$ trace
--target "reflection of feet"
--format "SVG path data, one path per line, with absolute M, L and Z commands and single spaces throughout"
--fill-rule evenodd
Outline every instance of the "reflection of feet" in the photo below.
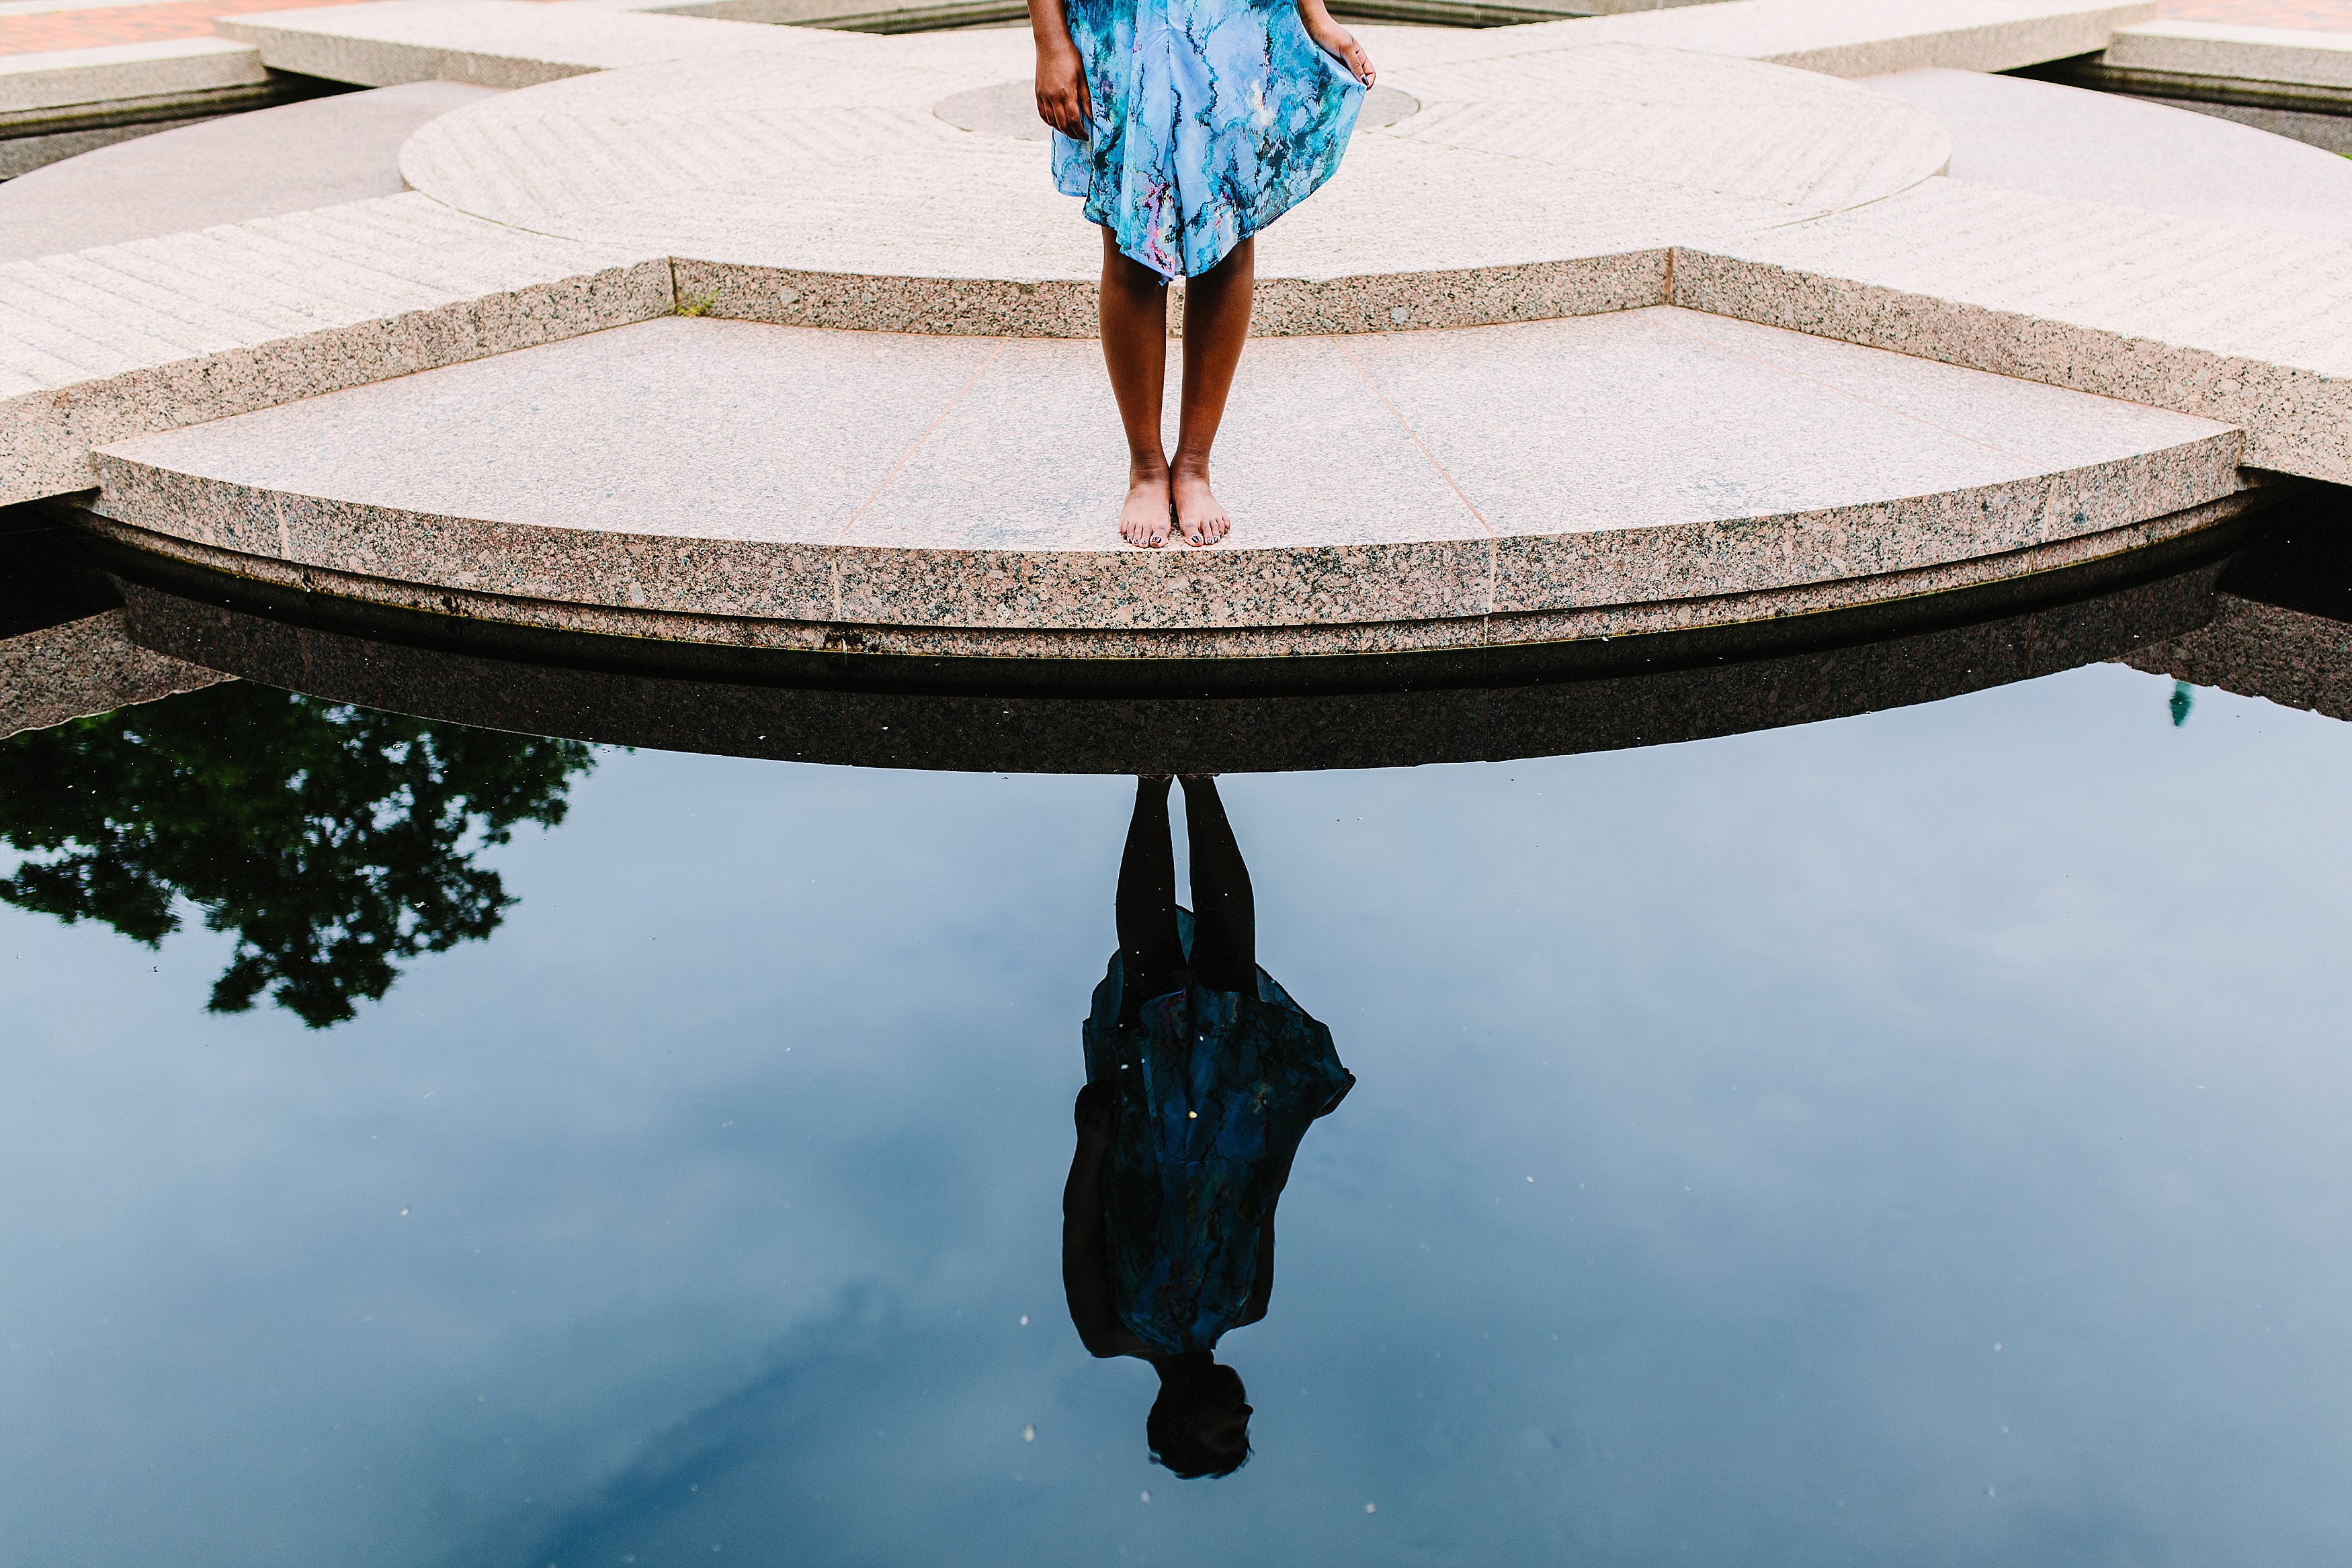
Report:
M 1171 507 L 1169 476 L 1163 467 L 1131 465 L 1130 486 L 1119 518 L 1119 534 L 1129 544 L 1140 548 L 1158 549 L 1166 543 L 1171 530 Z
M 1231 519 L 1211 489 L 1205 472 L 1180 471 L 1171 476 L 1171 486 L 1178 528 L 1188 543 L 1196 546 L 1212 546 L 1225 538 L 1231 528 Z

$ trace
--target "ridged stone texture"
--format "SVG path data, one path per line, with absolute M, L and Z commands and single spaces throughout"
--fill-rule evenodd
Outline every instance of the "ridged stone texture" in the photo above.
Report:
M 964 109 L 971 96 L 1029 76 L 1024 33 L 861 39 L 863 52 L 832 40 L 803 57 L 778 48 L 608 71 L 486 101 L 428 124 L 403 150 L 408 183 L 464 212 L 521 228 L 665 252 L 683 261 L 779 274 L 760 317 L 816 325 L 924 327 L 929 320 L 875 319 L 821 277 L 919 280 L 949 329 L 1059 334 L 1092 329 L 1054 295 L 975 311 L 974 286 L 1087 284 L 1099 268 L 1098 245 L 1074 202 L 1054 192 L 1040 143 Z M 1389 88 L 1418 107 L 1400 120 L 1360 129 L 1339 176 L 1261 241 L 1259 273 L 1276 301 L 1289 280 L 1447 279 L 1406 310 L 1412 325 L 1462 325 L 1517 315 L 1528 269 L 1757 231 L 1879 200 L 1936 173 L 1948 159 L 1949 140 L 1931 119 L 1901 101 L 1825 77 L 1740 60 L 1622 43 L 1557 47 L 1472 64 L 1412 63 L 1431 45 L 1409 29 L 1364 29 Z M 1498 296 L 1461 275 L 1512 276 Z M 1287 324 L 1293 331 L 1324 327 L 1310 312 Z

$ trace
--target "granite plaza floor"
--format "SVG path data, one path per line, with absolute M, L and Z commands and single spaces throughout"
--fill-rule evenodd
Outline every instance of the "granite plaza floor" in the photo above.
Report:
M 222 20 L 220 47 L 371 89 L 128 141 L 0 185 L 0 497 L 68 497 L 115 545 L 197 569 L 479 620 L 667 641 L 1081 661 L 1440 651 L 1725 625 L 2028 577 L 2217 529 L 2305 480 L 2352 481 L 2352 162 L 2219 119 L 1987 72 L 2127 45 L 2156 59 L 2186 42 L 2138 26 L 2145 6 L 1960 0 L 1936 7 L 1759 0 L 1491 29 L 1367 27 L 1383 77 L 1339 176 L 1264 236 L 1255 329 L 1220 468 L 1243 524 L 1215 550 L 1129 551 L 1104 523 L 1121 448 L 1091 347 L 1095 240 L 1045 182 L 1019 29 L 881 36 L 520 0 L 386 0 Z

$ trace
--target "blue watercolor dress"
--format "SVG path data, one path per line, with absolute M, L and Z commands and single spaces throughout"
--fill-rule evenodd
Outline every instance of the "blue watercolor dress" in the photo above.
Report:
M 1328 1029 L 1305 1012 L 1261 967 L 1253 994 L 1205 990 L 1185 972 L 1182 989 L 1143 1000 L 1135 1024 L 1121 1024 L 1126 977 L 1116 952 L 1083 1029 L 1088 1082 L 1110 1082 L 1118 1103 L 1118 1130 L 1105 1166 L 1106 1243 L 1113 1311 L 1154 1354 L 1206 1351 L 1244 1315 L 1256 1284 L 1259 1244 L 1308 1125 L 1337 1107 L 1356 1081 L 1338 1058 Z M 1189 958 L 1194 930 L 1190 912 L 1178 910 L 1179 935 Z
M 1059 191 L 1084 199 L 1086 217 L 1112 230 L 1120 251 L 1167 277 L 1198 276 L 1216 266 L 1237 244 L 1312 193 L 1339 168 L 1365 91 L 1346 67 L 1314 43 L 1291 0 L 1069 0 L 1066 9 L 1091 99 L 1093 136 L 1084 143 L 1053 133 L 1053 170 Z

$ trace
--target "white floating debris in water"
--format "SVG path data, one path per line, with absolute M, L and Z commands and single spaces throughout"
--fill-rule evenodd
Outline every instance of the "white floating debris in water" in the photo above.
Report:
M 1992 1348 L 1995 1353 L 2000 1352 L 2003 1348 L 2000 1343 L 1997 1342 L 1993 1344 Z
M 1527 1183 L 1532 1185 L 1536 1179 L 1530 1175 L 1526 1177 Z
M 1188 1119 L 1197 1119 L 1197 1111 L 1188 1111 Z
M 1151 1500 L 1151 1495 L 1149 1490 L 1141 1490 L 1140 1497 L 1140 1500 L 1148 1504 Z
M 1028 1326 L 1030 1320 L 1028 1314 L 1022 1314 L 1019 1320 L 1020 1326 Z
M 1035 1428 L 1033 1423 L 1024 1426 L 1022 1436 L 1024 1442 L 1034 1443 L 1035 1437 Z
M 410 1209 L 406 1207 L 403 1207 L 399 1212 L 400 1217 L 408 1217 L 410 1213 Z
M 1368 1501 L 1365 1505 L 1364 1511 L 1369 1515 L 1373 1514 L 1377 1512 L 1377 1509 L 1375 1504 Z

